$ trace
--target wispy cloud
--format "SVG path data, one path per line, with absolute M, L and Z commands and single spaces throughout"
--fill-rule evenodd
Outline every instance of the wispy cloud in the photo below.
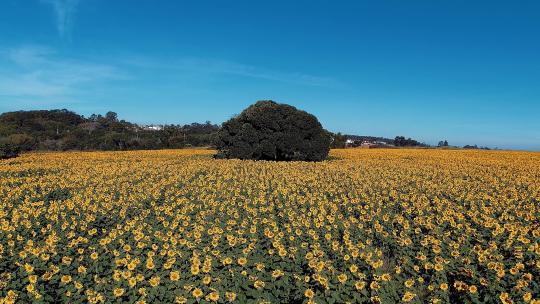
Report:
M 56 17 L 56 23 L 58 32 L 61 37 L 70 37 L 73 21 L 74 15 L 80 0 L 40 0 L 43 2 L 49 4 L 53 7 Z
M 67 56 L 49 47 L 30 45 L 16 48 L 0 49 L 0 106 L 16 108 L 20 105 L 37 106 L 83 102 L 93 102 L 101 93 L 109 94 L 119 88 L 123 88 L 137 91 L 136 83 L 154 84 L 151 78 L 155 75 L 166 75 L 164 82 L 181 79 L 188 79 L 194 83 L 216 78 L 248 77 L 263 82 L 281 82 L 301 86 L 311 86 L 337 89 L 346 85 L 332 78 L 323 77 L 302 73 L 281 71 L 243 64 L 231 61 L 190 57 L 180 57 L 173 60 L 155 57 L 136 57 L 122 56 L 121 59 L 108 57 L 77 57 Z M 179 93 L 171 90 L 172 95 Z
M 114 66 L 65 58 L 58 55 L 51 49 L 39 46 L 28 46 L 0 51 L 0 60 L 4 62 L 0 71 L 0 98 L 5 99 L 29 98 L 37 101 L 41 99 L 57 98 L 62 99 L 79 93 L 82 85 L 113 79 L 126 79 L 126 75 Z
M 20 66 L 25 67 L 30 67 L 37 64 L 44 63 L 46 57 L 51 55 L 55 52 L 53 50 L 47 47 L 41 46 L 23 46 L 23 47 L 1 50 L 0 55 L 4 55 L 8 59 Z
M 170 69 L 187 71 L 191 73 L 216 74 L 226 74 L 265 80 L 310 86 L 329 87 L 343 87 L 345 84 L 333 78 L 317 76 L 298 72 L 291 72 L 279 71 L 263 67 L 244 64 L 232 61 L 191 57 L 186 57 L 163 61 L 158 61 L 151 58 L 141 57 L 132 57 L 129 59 L 122 60 L 125 64 L 141 68 L 162 69 Z

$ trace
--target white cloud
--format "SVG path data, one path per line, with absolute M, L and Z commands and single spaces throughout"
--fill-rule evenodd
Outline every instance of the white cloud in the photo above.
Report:
M 43 72 L 39 71 L 35 71 L 27 74 L 23 74 L 12 77 L 0 77 L 0 96 L 13 96 L 44 97 L 57 96 L 65 94 L 68 92 L 67 88 L 64 86 L 43 81 Z
M 69 37 L 71 30 L 74 16 L 78 3 L 79 5 L 80 0 L 42 0 L 42 2 L 50 4 L 53 8 L 56 16 L 56 23 L 58 32 L 61 37 Z
M 19 65 L 26 67 L 37 64 L 42 63 L 45 57 L 54 53 L 50 48 L 39 46 L 25 46 L 23 47 L 5 50 L 0 53 L 7 57 L 10 60 Z
M 186 57 L 169 60 L 166 62 L 153 60 L 152 58 L 138 57 L 133 57 L 126 60 L 121 60 L 124 64 L 141 68 L 162 69 L 173 69 L 199 73 L 212 74 L 226 74 L 273 81 L 289 83 L 309 86 L 332 87 L 336 88 L 345 86 L 344 84 L 332 78 L 311 75 L 309 74 L 294 72 L 286 72 L 274 70 L 263 67 L 254 66 L 225 60 L 208 59 L 192 57 Z
M 80 85 L 95 83 L 100 81 L 116 79 L 126 79 L 126 75 L 114 66 L 60 57 L 51 49 L 39 46 L 27 46 L 18 48 L 0 51 L 0 60 L 7 61 L 0 73 L 0 103 L 8 97 L 11 99 L 16 98 L 28 98 L 39 99 L 55 97 L 62 98 L 72 96 L 80 92 Z
M 110 81 L 119 80 L 133 80 L 133 74 L 143 78 L 147 75 L 162 74 L 183 75 L 192 79 L 199 78 L 211 78 L 215 76 L 236 76 L 253 78 L 265 81 L 282 82 L 305 86 L 315 86 L 331 88 L 341 88 L 343 84 L 333 79 L 306 74 L 280 71 L 237 63 L 231 61 L 185 57 L 169 60 L 161 58 L 143 57 L 131 57 L 123 56 L 121 60 L 115 60 L 113 64 L 98 58 L 86 60 L 63 56 L 51 48 L 37 45 L 31 45 L 16 48 L 0 49 L 0 106 L 17 105 L 23 102 L 27 105 L 32 104 L 36 105 L 49 104 L 56 102 L 79 102 L 95 98 L 96 89 L 102 88 L 110 88 Z M 142 69 L 140 74 L 132 69 Z M 133 71 L 129 75 L 125 71 Z

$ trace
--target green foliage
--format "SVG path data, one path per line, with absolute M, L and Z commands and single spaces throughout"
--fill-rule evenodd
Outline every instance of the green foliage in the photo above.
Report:
M 13 143 L 6 140 L 0 140 L 0 159 L 6 159 L 16 157 L 20 154 L 20 148 L 16 145 Z
M 438 146 L 439 147 L 448 147 L 449 145 L 447 140 L 443 140 L 445 141 L 439 141 Z
M 406 138 L 403 136 L 396 136 L 394 140 L 394 145 L 397 147 L 408 147 L 427 146 L 423 143 L 421 143 L 415 140 L 410 138 Z
M 208 122 L 203 124 L 195 123 L 184 125 L 168 125 L 159 130 L 153 130 L 119 119 L 117 114 L 113 112 L 107 112 L 104 116 L 94 114 L 87 118 L 70 111 L 64 109 L 60 110 L 26 111 L 8 112 L 0 115 L 0 137 L 4 137 L 23 151 L 40 150 L 122 150 L 179 148 L 193 146 L 209 146 L 213 143 L 215 135 L 219 127 Z
M 65 188 L 57 188 L 59 189 L 54 189 L 45 195 L 44 200 L 45 202 L 56 201 L 63 201 L 68 199 L 72 197 L 70 190 Z
M 299 110 L 289 105 L 281 104 L 271 101 L 260 101 L 246 109 L 239 115 L 224 123 L 217 136 L 216 145 L 219 151 L 217 157 L 262 160 L 272 160 L 289 161 L 293 160 L 304 161 L 320 161 L 326 158 L 330 148 L 331 138 L 329 133 L 323 129 L 316 117 L 304 111 Z
M 342 134 L 338 132 L 337 134 L 332 134 L 332 139 L 331 148 L 345 148 L 346 146 L 346 144 L 347 136 Z
M 475 144 L 476 145 L 467 145 L 463 146 L 463 149 L 477 149 L 486 150 L 490 150 L 490 148 L 486 147 L 484 147 L 480 146 L 480 147 Z

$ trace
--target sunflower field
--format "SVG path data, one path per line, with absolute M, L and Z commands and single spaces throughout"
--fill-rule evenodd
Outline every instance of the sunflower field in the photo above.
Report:
M 14 159 L 0 161 L 0 303 L 230 303 L 540 303 L 540 153 L 527 152 L 417 149 L 359 149 L 331 150 L 331 159 L 321 162 L 273 162 L 212 159 L 213 150 L 194 150 L 157 151 L 30 153 Z

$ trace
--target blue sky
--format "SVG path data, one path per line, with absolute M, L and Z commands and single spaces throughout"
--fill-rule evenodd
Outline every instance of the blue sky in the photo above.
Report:
M 296 106 L 316 115 L 327 129 L 351 134 L 388 136 L 405 135 L 433 144 L 444 138 L 456 145 L 475 144 L 493 147 L 540 150 L 540 1 L 262 1 L 96 0 L 2 0 L 0 4 L 0 112 L 13 110 L 67 108 L 86 115 L 114 110 L 123 119 L 143 123 L 222 122 L 257 100 L 270 99 Z

